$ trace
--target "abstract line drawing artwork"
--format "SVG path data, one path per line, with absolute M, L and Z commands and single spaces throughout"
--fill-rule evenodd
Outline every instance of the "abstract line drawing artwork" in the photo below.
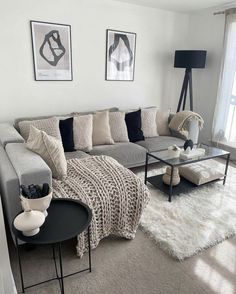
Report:
M 56 66 L 63 55 L 65 54 L 66 50 L 64 46 L 62 45 L 60 37 L 60 34 L 58 30 L 53 30 L 51 31 L 45 35 L 44 41 L 39 50 L 40 54 L 50 65 L 55 66 Z M 44 50 L 46 46 L 48 46 L 50 50 L 51 55 L 53 56 L 53 60 L 51 60 L 45 55 Z M 55 45 L 53 46 L 52 44 L 54 41 Z
M 32 38 L 33 56 L 34 66 L 35 80 L 40 81 L 57 81 L 61 80 L 66 81 L 70 81 L 73 79 L 72 74 L 72 65 L 71 42 L 71 26 L 69 25 L 50 23 L 35 21 L 31 21 L 31 32 Z
M 136 33 L 131 33 L 112 30 L 107 30 L 107 36 L 106 69 L 106 80 L 113 81 L 133 81 L 134 79 L 135 50 L 136 44 Z

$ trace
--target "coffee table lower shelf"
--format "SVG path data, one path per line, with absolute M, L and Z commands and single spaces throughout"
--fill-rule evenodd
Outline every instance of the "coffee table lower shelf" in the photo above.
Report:
M 221 180 L 223 179 L 218 179 L 199 186 L 189 181 L 182 177 L 181 178 L 180 182 L 177 186 L 173 186 L 171 196 L 178 195 L 182 193 L 186 193 L 194 189 L 210 183 L 216 182 Z M 170 186 L 165 184 L 162 179 L 163 175 L 164 174 L 159 174 L 161 175 L 158 175 L 150 177 L 147 178 L 147 182 L 149 182 L 150 183 L 161 191 L 168 195 L 170 194 Z

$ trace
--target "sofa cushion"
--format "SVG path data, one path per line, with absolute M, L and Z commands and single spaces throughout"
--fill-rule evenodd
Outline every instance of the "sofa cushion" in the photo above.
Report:
M 146 149 L 136 144 L 127 142 L 128 143 L 117 143 L 113 145 L 107 145 L 95 146 L 91 152 L 90 151 L 90 155 L 105 155 L 110 156 L 117 160 L 118 162 L 124 166 L 129 168 L 145 164 Z
M 67 176 L 67 165 L 63 147 L 61 141 L 56 138 L 46 134 L 44 131 L 39 130 L 31 125 L 30 130 L 29 138 L 26 144 L 27 148 L 40 155 L 44 160 L 50 168 L 52 172 L 52 176 L 57 179 L 62 179 Z
M 93 117 L 92 113 L 87 115 L 77 116 L 74 117 L 74 126 L 73 124 L 74 132 L 74 142 L 75 148 L 76 150 L 80 150 L 88 152 L 88 151 L 92 150 L 92 143 L 93 123 Z
M 66 151 L 65 156 L 67 160 L 72 159 L 76 159 L 74 158 L 80 159 L 88 157 L 90 157 L 90 155 L 82 151 L 76 150 L 78 151 L 71 152 L 67 152 Z
M 70 152 L 75 151 L 74 146 L 73 129 L 73 117 L 70 118 L 62 120 L 59 121 L 59 127 L 62 141 L 63 147 L 65 152 Z
M 174 145 L 175 144 L 178 146 L 183 146 L 185 141 L 179 138 L 168 136 L 158 136 L 156 137 L 150 138 L 146 138 L 145 141 L 140 141 L 135 143 L 145 148 L 150 152 L 151 152 L 159 150 L 166 149 L 170 146 Z
M 157 113 L 156 121 L 157 125 L 157 131 L 159 135 L 164 136 L 170 136 L 171 134 L 169 127 L 169 119 L 170 111 L 162 111 L 158 110 Z
M 115 107 L 111 107 L 113 108 L 108 108 L 100 110 L 90 111 L 80 112 L 76 112 L 76 111 L 71 113 L 72 116 L 75 116 L 82 115 L 80 116 L 84 115 L 93 114 L 97 112 L 105 112 L 103 111 L 115 112 L 119 111 L 119 108 Z
M 107 111 L 103 111 L 105 112 L 98 112 L 94 114 L 93 115 L 93 132 L 92 137 L 93 145 L 113 144 L 114 144 L 114 142 L 111 136 L 111 133 L 109 121 L 109 112 Z
M 59 127 L 59 119 L 56 117 L 51 117 L 51 118 L 39 120 L 29 121 L 23 121 L 19 122 L 19 124 L 20 132 L 24 139 L 27 140 L 29 136 L 30 130 L 30 126 L 34 126 L 36 128 L 45 132 L 49 135 L 61 140 L 61 137 Z
M 131 113 L 126 113 L 125 118 L 126 123 L 128 132 L 128 135 L 130 142 L 136 142 L 140 140 L 144 140 L 143 132 L 141 128 L 141 110 L 137 110 L 139 111 L 129 112 Z
M 20 122 L 25 121 L 31 121 L 47 119 L 53 117 L 58 117 L 59 119 L 68 118 L 72 116 L 69 114 L 54 114 L 56 115 L 40 116 L 30 117 L 26 117 L 16 118 L 14 121 L 14 127 L 18 130 L 16 131 L 20 131 L 19 124 Z
M 14 126 L 9 123 L 1 123 L 0 126 L 0 143 L 5 149 L 6 144 L 9 143 L 22 143 L 24 142 L 24 138 L 20 135 L 14 127 Z
M 125 112 L 110 112 L 109 115 L 109 120 L 111 132 L 112 137 L 115 142 L 129 142 L 128 134 L 125 119 Z
M 156 119 L 157 113 L 157 108 L 144 108 L 146 109 L 142 109 L 141 112 L 142 128 L 143 134 L 145 138 L 154 137 L 158 136 Z

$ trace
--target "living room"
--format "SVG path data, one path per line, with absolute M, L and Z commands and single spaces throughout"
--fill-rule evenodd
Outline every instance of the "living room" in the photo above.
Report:
M 16 1 L 10 0 L 1 4 L 1 61 L 0 154 L 0 193 L 2 204 L 0 208 L 0 251 L 3 258 L 0 267 L 0 294 L 23 293 L 236 293 L 236 283 L 234 278 L 236 257 L 235 180 L 235 95 L 234 77 L 236 68 L 234 26 L 236 19 L 235 3 L 224 0 L 167 0 L 120 0 Z M 37 199 L 30 199 L 35 191 L 49 199 L 44 201 L 45 209 L 35 208 Z M 23 226 L 30 225 L 31 235 L 24 234 Z

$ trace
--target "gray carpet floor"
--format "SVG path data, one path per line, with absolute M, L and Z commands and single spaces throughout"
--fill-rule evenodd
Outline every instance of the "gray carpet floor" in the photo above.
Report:
M 152 293 L 159 294 L 193 294 L 214 293 L 231 294 L 236 293 L 236 237 L 227 240 L 205 251 L 198 255 L 181 262 L 174 260 L 165 253 L 150 239 L 145 235 L 142 231 L 138 230 L 135 240 L 127 240 L 119 238 L 110 237 L 103 240 L 96 249 L 92 251 L 92 273 L 87 272 L 74 276 L 68 277 L 65 281 L 65 290 L 67 294 L 147 294 Z M 26 284 L 37 282 L 54 276 L 54 268 L 51 253 L 51 248 L 47 246 L 42 246 L 30 251 L 22 249 L 22 253 Z M 87 266 L 88 257 L 86 253 L 82 259 L 78 259 L 75 254 L 75 250 L 76 240 L 72 240 L 63 244 L 63 252 L 65 273 L 79 269 Z M 47 284 L 43 285 L 27 290 L 26 293 L 33 294 L 59 293 L 59 285 L 56 280 Z M 17 286 L 20 292 L 19 273 L 15 248 L 10 243 L 10 252 L 13 272 Z
M 236 293 L 236 236 L 228 239 L 217 245 L 202 252 L 202 253 L 180 262 L 172 258 L 160 249 L 157 244 L 139 229 L 134 240 L 126 240 L 121 238 L 109 237 L 101 241 L 98 247 L 92 251 L 92 273 L 86 272 L 65 279 L 65 293 L 68 294 L 208 294 L 232 294 Z M 52 256 L 51 247 L 47 246 L 40 246 L 31 251 L 27 251 L 21 248 L 26 285 L 34 283 L 54 277 L 54 266 Z M 76 255 L 76 239 L 63 243 L 63 258 L 65 274 L 82 269 L 88 266 L 88 253 L 80 260 Z M 58 281 L 54 281 L 25 291 L 30 294 L 52 294 L 60 293 Z M 9 249 L 13 273 L 19 293 L 21 293 L 19 271 L 15 249 L 9 237 Z

